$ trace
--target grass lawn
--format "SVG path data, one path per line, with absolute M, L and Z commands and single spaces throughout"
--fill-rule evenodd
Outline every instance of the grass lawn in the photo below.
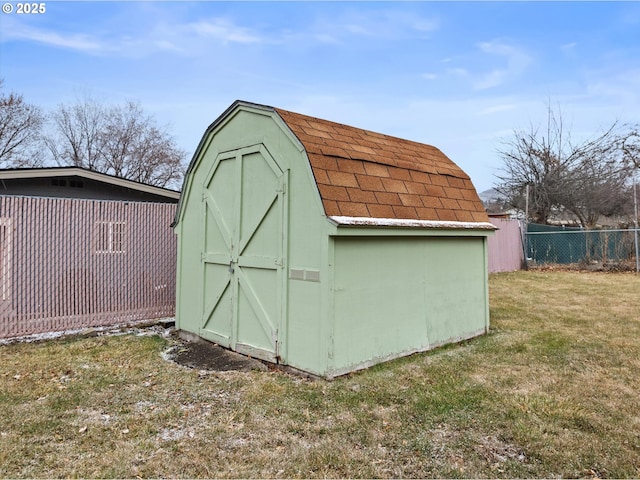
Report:
M 390 362 L 331 382 L 306 380 L 279 372 L 197 372 L 163 360 L 161 354 L 171 342 L 158 336 L 102 336 L 0 346 L 0 477 L 456 477 L 640 477 L 640 275 L 567 272 L 518 272 L 490 276 L 491 333 L 478 339 Z

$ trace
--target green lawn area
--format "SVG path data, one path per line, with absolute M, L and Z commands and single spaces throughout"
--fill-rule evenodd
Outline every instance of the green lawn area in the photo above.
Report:
M 368 477 L 473 477 L 496 478 L 531 477 L 640 477 L 640 275 L 530 271 L 490 276 L 491 330 L 487 336 L 394 361 L 331 381 L 305 379 L 280 372 L 199 372 L 165 361 L 161 355 L 172 342 L 158 336 L 129 335 L 76 338 L 0 346 L 0 477 L 183 477 Z

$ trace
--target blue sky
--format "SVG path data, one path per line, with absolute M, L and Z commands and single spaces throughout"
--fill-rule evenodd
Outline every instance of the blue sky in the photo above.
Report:
M 0 14 L 0 74 L 6 89 L 22 93 L 27 101 L 49 108 L 88 95 L 107 104 L 135 100 L 170 129 L 180 147 L 192 154 L 207 126 L 236 99 L 265 104 L 438 146 L 467 172 L 480 192 L 492 186 L 501 163 L 495 149 L 516 130 L 545 124 L 547 105 L 559 106 L 575 140 L 586 138 L 617 121 L 640 123 L 640 2 L 305 2 L 45 1 L 45 14 L 16 14 L 17 2 L 9 1 L 15 11 Z

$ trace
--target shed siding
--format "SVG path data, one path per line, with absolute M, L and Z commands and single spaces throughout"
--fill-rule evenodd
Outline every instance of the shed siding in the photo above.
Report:
M 487 312 L 486 303 L 484 249 L 484 237 L 458 238 L 431 237 L 427 238 L 360 237 L 355 238 L 341 237 L 335 239 L 335 275 L 334 280 L 335 302 L 334 360 L 333 367 L 335 375 L 385 359 L 408 353 L 430 349 L 447 342 L 475 336 L 486 332 Z
M 177 327 L 234 348 L 233 340 L 217 340 L 210 327 L 226 322 L 223 312 L 205 332 L 202 327 L 205 305 L 215 304 L 217 298 L 230 302 L 234 298 L 240 298 L 235 306 L 242 315 L 231 328 L 220 327 L 237 338 L 247 332 L 242 322 L 253 315 L 245 300 L 219 288 L 232 273 L 219 259 L 224 258 L 226 235 L 206 215 L 228 219 L 230 223 L 243 225 L 243 195 L 252 193 L 238 191 L 225 182 L 224 175 L 217 177 L 212 201 L 230 209 L 224 213 L 206 206 L 202 196 L 220 158 L 233 158 L 234 151 L 258 146 L 270 156 L 287 178 L 282 236 L 285 247 L 278 279 L 284 286 L 282 313 L 277 332 L 277 361 L 328 378 L 386 360 L 485 332 L 488 325 L 488 306 L 486 280 L 486 229 L 480 221 L 486 214 L 482 211 L 472 227 L 451 224 L 392 227 L 377 224 L 351 225 L 327 217 L 327 209 L 341 201 L 348 206 L 367 201 L 373 206 L 375 194 L 392 187 L 392 182 L 369 191 L 364 187 L 338 187 L 339 183 L 353 181 L 342 174 L 354 165 L 321 150 L 324 159 L 336 168 L 319 168 L 318 152 L 310 151 L 308 128 L 319 120 L 296 115 L 294 129 L 289 123 L 292 114 L 258 106 L 237 103 L 210 126 L 189 168 L 176 225 L 179 241 L 179 285 L 176 318 Z M 452 161 L 441 157 L 443 172 L 424 173 L 430 180 L 460 181 L 456 188 L 476 194 L 466 176 L 459 178 L 447 167 Z M 411 176 L 415 165 L 407 160 L 403 165 L 381 165 L 386 171 Z M 268 293 L 270 283 L 255 271 L 257 289 Z M 366 160 L 353 153 L 365 169 L 378 165 L 374 158 Z M 252 251 L 261 257 L 263 237 L 256 236 Z M 244 160 L 227 172 L 229 177 L 243 171 Z M 330 199 L 327 187 L 335 187 L 340 198 Z M 335 130 L 350 131 L 351 127 L 333 125 Z M 361 176 L 364 181 L 376 174 L 366 171 Z M 357 211 L 343 211 L 339 213 L 360 216 Z M 372 132 L 359 132 L 371 141 Z M 443 220 L 439 215 L 425 220 Z M 425 186 L 421 194 L 426 198 L 428 193 Z
M 183 214 L 179 224 L 179 250 L 180 254 L 178 303 L 176 316 L 177 328 L 199 334 L 208 290 L 204 277 L 201 256 L 204 247 L 203 238 L 220 242 L 220 237 L 204 231 L 207 224 L 202 200 L 203 186 L 219 153 L 263 143 L 282 169 L 289 170 L 288 193 L 288 229 L 285 234 L 290 238 L 285 256 L 285 271 L 289 279 L 285 319 L 291 319 L 283 324 L 279 333 L 280 354 L 284 363 L 293 358 L 294 367 L 322 375 L 326 368 L 327 326 L 321 319 L 328 314 L 323 304 L 323 283 L 327 277 L 327 263 L 323 259 L 323 244 L 326 240 L 326 230 L 330 228 L 323 211 L 308 161 L 303 151 L 271 116 L 240 111 L 209 135 L 209 142 L 201 158 L 190 174 L 188 192 L 183 195 Z M 311 272 L 306 279 L 298 280 L 290 277 L 295 276 L 296 271 Z

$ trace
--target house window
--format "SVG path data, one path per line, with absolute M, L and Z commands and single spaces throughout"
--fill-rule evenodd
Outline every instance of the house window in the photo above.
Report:
M 72 188 L 84 188 L 84 182 L 81 180 L 73 180 L 71 179 L 67 181 L 67 179 L 63 178 L 53 178 L 50 183 L 54 186 L 62 187 L 66 187 L 68 186 Z
M 125 248 L 126 222 L 96 222 L 96 253 L 125 253 Z

